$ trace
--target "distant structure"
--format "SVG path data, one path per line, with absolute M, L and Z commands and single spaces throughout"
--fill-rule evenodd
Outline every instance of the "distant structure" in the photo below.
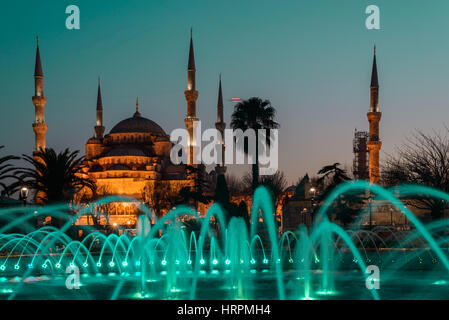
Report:
M 313 188 L 310 179 L 307 173 L 299 182 L 297 186 L 294 189 L 294 194 L 285 199 L 282 207 L 281 226 L 281 231 L 283 232 L 290 231 L 295 232 L 299 225 L 303 224 L 310 227 L 312 223 L 312 215 L 314 208 L 314 204 L 316 192 L 315 188 Z M 287 192 L 291 194 L 291 191 Z
M 379 138 L 379 124 L 381 117 L 381 112 L 379 112 L 379 89 L 377 69 L 376 56 L 376 47 L 374 47 L 374 54 L 372 70 L 370 90 L 370 109 L 367 115 L 369 123 L 369 139 L 367 142 L 367 146 L 369 153 L 369 179 L 370 183 L 379 183 L 380 179 L 380 171 L 379 154 L 382 144 Z
M 355 130 L 353 142 L 353 151 L 354 155 L 353 166 L 353 175 L 355 179 L 360 180 L 369 180 L 369 171 L 368 152 L 367 143 L 369 136 L 368 132 L 364 131 L 359 131 Z
M 43 83 L 43 74 L 41 61 L 39 47 L 39 40 L 37 36 L 37 43 L 36 56 L 34 77 L 35 81 L 35 93 L 32 99 L 35 109 L 35 120 L 32 125 L 35 136 L 35 152 L 46 148 L 46 132 L 48 127 L 45 121 L 45 114 L 44 110 L 46 103 L 46 97 L 44 96 Z

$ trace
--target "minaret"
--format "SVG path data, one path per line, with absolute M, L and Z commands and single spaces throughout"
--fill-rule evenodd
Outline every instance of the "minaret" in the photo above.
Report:
M 198 97 L 198 91 L 196 91 L 195 76 L 196 71 L 195 64 L 193 44 L 192 29 L 191 30 L 190 45 L 188 62 L 187 75 L 187 89 L 184 93 L 187 101 L 187 115 L 184 121 L 187 130 L 189 134 L 189 157 L 187 161 L 189 165 L 193 164 L 194 154 L 196 151 L 196 143 L 194 140 L 193 131 L 194 133 L 194 122 L 199 120 L 196 116 L 196 101 Z
M 370 109 L 367 115 L 369 123 L 369 139 L 367 142 L 367 147 L 369 151 L 369 175 L 370 183 L 379 183 L 380 177 L 379 158 L 379 154 L 381 147 L 382 143 L 379 138 L 379 124 L 381 117 L 381 112 L 379 112 L 379 89 L 377 69 L 376 56 L 376 48 L 374 45 L 374 56 L 372 70 L 370 90 Z
M 98 78 L 98 91 L 97 96 L 96 117 L 96 124 L 95 128 L 96 136 L 97 139 L 102 139 L 104 134 L 105 128 L 103 125 L 103 110 L 101 93 L 100 82 L 100 78 Z
M 215 124 L 216 129 L 221 133 L 221 139 L 219 142 L 221 146 L 221 159 L 220 163 L 218 163 L 215 169 L 216 173 L 219 174 L 225 174 L 226 170 L 225 161 L 225 152 L 224 135 L 224 131 L 226 127 L 226 123 L 223 120 L 223 101 L 222 90 L 221 73 L 219 76 L 219 89 L 218 93 L 217 112 L 217 121 Z
M 38 37 L 37 38 L 37 42 L 36 57 L 34 77 L 35 81 L 35 94 L 32 98 L 33 103 L 35 107 L 35 121 L 32 125 L 35 135 L 35 152 L 46 149 L 46 132 L 48 127 L 45 121 L 44 109 L 46 104 L 46 98 L 43 91 L 43 74 L 40 56 Z

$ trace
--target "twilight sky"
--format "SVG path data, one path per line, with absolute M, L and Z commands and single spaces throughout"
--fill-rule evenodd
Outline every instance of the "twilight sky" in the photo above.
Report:
M 279 163 L 291 183 L 307 172 L 312 175 L 323 165 L 336 162 L 352 166 L 352 141 L 354 129 L 368 129 L 369 88 L 373 46 L 376 42 L 380 89 L 382 157 L 391 152 L 417 127 L 426 131 L 443 129 L 449 114 L 449 4 L 447 0 L 420 1 L 412 0 L 373 0 L 369 1 L 333 0 L 197 0 L 69 1 L 57 0 L 35 1 L 10 1 L 3 1 L 0 16 L 0 86 L 1 90 L 0 145 L 5 145 L 2 154 L 30 154 L 34 147 L 34 135 L 31 125 L 34 119 L 34 107 L 31 100 L 34 90 L 35 36 L 39 34 L 46 98 L 47 146 L 60 150 L 67 147 L 84 151 L 84 143 L 94 133 L 97 77 L 101 76 L 106 133 L 119 121 L 132 115 L 135 109 L 135 98 L 139 96 L 142 115 L 156 121 L 169 133 L 175 128 L 184 127 L 186 104 L 184 96 L 190 27 L 193 27 L 198 91 L 197 112 L 205 127 L 213 127 L 216 117 L 218 74 L 222 73 L 225 108 L 225 121 L 229 124 L 233 106 L 231 97 L 248 98 L 254 96 L 270 99 L 278 112 L 280 144 Z M 366 30 L 365 25 L 365 8 L 372 3 L 380 7 L 381 30 Z M 72 4 L 78 5 L 81 13 L 81 30 L 67 30 L 65 8 Z

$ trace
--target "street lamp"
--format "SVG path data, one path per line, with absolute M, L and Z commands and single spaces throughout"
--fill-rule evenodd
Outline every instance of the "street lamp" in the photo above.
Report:
M 311 212 L 310 219 L 312 220 L 314 217 L 315 209 L 315 205 L 314 200 L 315 202 L 316 189 L 315 187 L 311 187 L 309 190 L 309 192 L 311 196 Z
M 26 186 L 23 186 L 20 190 L 20 199 L 23 201 L 23 205 L 26 206 L 26 201 L 28 196 L 29 190 Z
M 312 189 L 311 187 L 309 191 L 310 193 L 312 198 L 314 198 L 316 193 L 316 190 L 313 186 Z

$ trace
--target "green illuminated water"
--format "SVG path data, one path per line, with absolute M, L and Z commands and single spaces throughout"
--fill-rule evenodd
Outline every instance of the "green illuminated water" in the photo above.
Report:
M 189 216 L 197 218 L 195 211 L 186 206 L 179 206 L 157 221 L 149 208 L 141 206 L 143 214 L 139 217 L 135 237 L 128 234 L 105 234 L 94 230 L 78 241 L 69 237 L 71 225 L 79 216 L 89 214 L 91 207 L 82 208 L 60 230 L 50 226 L 35 230 L 31 222 L 36 210 L 42 216 L 67 217 L 64 205 L 28 208 L 21 218 L 10 220 L 11 215 L 17 208 L 0 210 L 0 260 L 0 299 L 307 299 L 405 299 L 428 298 L 449 299 L 449 294 L 448 219 L 433 222 L 425 225 L 406 208 L 389 190 L 361 181 L 339 185 L 327 198 L 317 213 L 312 227 L 299 226 L 297 231 L 279 234 L 270 195 L 264 187 L 257 188 L 253 198 L 251 221 L 249 230 L 243 218 L 231 218 L 227 224 L 226 214 L 218 204 L 212 205 L 204 218 L 200 218 L 201 227 L 198 232 L 189 232 L 178 218 Z M 357 190 L 370 192 L 376 199 L 387 201 L 404 213 L 413 228 L 409 231 L 398 231 L 387 227 L 376 227 L 371 230 L 352 228 L 346 230 L 329 220 L 331 204 L 340 195 Z M 419 186 L 403 186 L 398 189 L 401 195 L 425 194 L 449 202 L 449 195 L 437 190 Z M 365 272 L 369 264 L 380 268 L 380 290 L 367 290 L 365 283 L 370 275 Z M 80 288 L 69 290 L 66 286 L 66 267 L 75 266 L 80 270 Z M 134 200 L 121 197 L 107 197 L 91 205 L 100 205 L 111 202 Z M 19 227 L 34 231 L 23 234 L 9 232 Z M 263 223 L 258 222 L 261 216 Z

